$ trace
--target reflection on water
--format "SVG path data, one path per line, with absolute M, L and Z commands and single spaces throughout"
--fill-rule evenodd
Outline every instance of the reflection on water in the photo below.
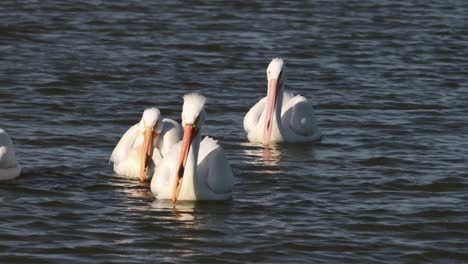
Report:
M 157 262 L 302 263 L 419 262 L 423 261 L 468 263 L 466 248 L 466 217 L 468 209 L 460 200 L 468 191 L 465 159 L 468 155 L 466 104 L 468 93 L 464 65 L 468 65 L 466 18 L 468 6 L 464 1 L 346 1 L 290 1 L 279 6 L 267 1 L 236 1 L 228 5 L 220 1 L 199 1 L 188 9 L 185 1 L 173 1 L 170 6 L 158 0 L 149 5 L 144 1 L 69 1 L 66 6 L 57 1 L 5 0 L 1 4 L 2 62 L 0 66 L 0 125 L 8 130 L 17 148 L 17 158 L 27 168 L 17 180 L 0 183 L 0 263 L 148 263 Z M 144 108 L 157 106 L 164 116 L 181 122 L 182 95 L 196 91 L 208 96 L 206 134 L 215 137 L 223 147 L 236 177 L 232 202 L 178 202 L 175 209 L 171 201 L 156 201 L 147 184 L 117 176 L 106 162 L 117 142 Z M 241 143 L 247 141 L 241 122 L 247 112 L 265 93 L 265 67 L 274 55 L 286 59 L 290 79 L 287 90 L 313 100 L 318 123 L 324 134 L 321 143 L 283 144 L 266 149 L 260 144 Z
M 271 147 L 263 148 L 262 151 L 262 161 L 263 161 L 265 165 L 272 166 L 278 165 L 281 159 L 281 153 L 282 155 L 281 149 L 280 149 L 275 146 L 276 147 Z
M 171 200 L 156 200 L 151 203 L 151 208 L 162 211 L 170 211 L 171 215 L 167 217 L 163 217 L 163 219 L 166 218 L 181 221 L 185 221 L 189 223 L 195 220 L 194 213 L 196 206 L 196 202 L 192 201 L 178 201 L 175 207 Z
M 150 181 L 141 183 L 138 179 L 131 179 L 125 176 L 120 175 L 116 174 L 111 177 L 111 184 L 122 188 L 117 189 L 122 192 L 125 196 L 133 198 L 143 198 L 154 197 L 150 189 Z
M 160 200 L 156 199 L 150 189 L 150 182 L 141 183 L 137 180 L 117 175 L 112 176 L 110 181 L 113 186 L 117 187 L 118 195 L 127 199 L 130 198 L 132 202 L 127 203 L 131 210 L 148 211 L 157 211 L 163 213 L 158 215 L 159 220 L 164 220 L 181 222 L 185 224 L 189 224 L 192 229 L 194 226 L 197 228 L 206 228 L 210 225 L 215 225 L 223 224 L 224 218 L 228 216 L 232 205 L 231 200 L 223 201 L 179 201 L 174 205 L 170 199 Z M 223 216 L 220 219 L 219 215 Z M 197 220 L 195 225 L 195 220 Z
M 258 165 L 275 166 L 279 165 L 283 155 L 282 150 L 279 146 L 274 145 L 266 148 L 260 145 L 251 143 L 240 143 L 244 146 L 243 150 L 245 155 L 251 158 L 247 162 L 253 165 Z M 276 172 L 278 171 L 273 171 Z
M 232 203 L 230 200 L 226 201 L 178 201 L 175 206 L 173 204 L 171 200 L 155 200 L 150 204 L 151 209 L 165 213 L 159 216 L 159 220 L 175 221 L 183 224 L 183 226 L 191 230 L 224 230 L 226 225 L 225 220 L 231 215 L 232 207 Z

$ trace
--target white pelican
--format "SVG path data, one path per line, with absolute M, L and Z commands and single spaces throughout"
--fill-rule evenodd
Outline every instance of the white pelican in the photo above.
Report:
M 0 180 L 7 180 L 15 178 L 19 176 L 22 170 L 21 166 L 17 163 L 16 159 L 15 150 L 14 146 L 8 134 L 4 129 L 0 129 Z
M 267 147 L 270 143 L 291 142 L 304 142 L 317 140 L 321 138 L 321 133 L 319 128 L 316 123 L 313 107 L 311 101 L 304 97 L 299 95 L 295 96 L 291 93 L 284 91 L 284 85 L 286 78 L 285 66 L 282 59 L 278 58 L 274 58 L 270 63 L 267 69 L 268 88 L 267 92 L 267 96 L 263 98 L 252 107 L 246 115 L 244 119 L 244 129 L 250 142 L 260 142 Z
M 205 97 L 195 93 L 184 95 L 184 100 L 182 116 L 182 123 L 184 130 L 183 140 L 174 146 L 157 167 L 151 182 L 151 190 L 157 199 L 172 199 L 174 204 L 178 200 L 225 200 L 231 198 L 234 179 L 231 168 L 227 160 L 223 149 L 217 143 L 213 138 L 205 137 L 201 142 L 201 129 L 204 123 L 206 114 L 204 110 L 204 105 L 206 101 Z
M 168 153 L 170 147 L 181 139 L 181 126 L 173 120 L 166 118 L 162 119 L 160 112 L 157 108 L 149 108 L 144 111 L 141 121 L 130 128 L 122 137 L 113 151 L 110 159 L 114 164 L 114 171 L 118 174 L 140 179 L 141 183 L 148 178 L 148 174 L 151 176 L 155 166 L 161 161 L 163 156 Z M 150 157 L 150 163 L 148 160 Z

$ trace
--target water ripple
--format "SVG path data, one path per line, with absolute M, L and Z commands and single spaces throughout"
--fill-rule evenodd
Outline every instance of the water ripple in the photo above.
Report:
M 150 3 L 143 1 L 76 1 L 65 5 L 58 1 L 2 1 L 0 23 L 2 62 L 0 66 L 0 124 L 13 137 L 24 172 L 19 179 L 0 183 L 0 213 L 3 219 L 0 234 L 0 257 L 3 263 L 108 263 L 189 262 L 338 263 L 467 262 L 467 152 L 466 67 L 468 63 L 468 33 L 465 21 L 468 5 L 462 1 L 416 3 L 396 1 L 299 2 L 233 1 Z M 147 186 L 114 174 L 108 161 L 114 145 L 129 126 L 138 122 L 144 108 L 157 105 L 165 116 L 179 121 L 183 94 L 196 90 L 208 96 L 207 121 L 203 133 L 217 138 L 225 150 L 237 178 L 232 202 L 180 203 L 175 209 L 169 201 L 155 201 Z M 312 99 L 324 136 L 320 143 L 283 145 L 267 150 L 258 145 L 248 143 L 242 128 L 242 118 L 252 105 L 267 93 L 265 70 L 270 57 L 285 57 L 288 71 L 286 88 Z

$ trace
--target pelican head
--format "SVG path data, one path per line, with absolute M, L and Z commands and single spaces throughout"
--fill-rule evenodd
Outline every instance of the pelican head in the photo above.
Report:
M 197 93 L 192 93 L 184 95 L 184 101 L 182 115 L 182 124 L 184 128 L 187 125 L 195 125 L 199 126 L 204 123 L 205 115 L 204 106 L 207 100 L 205 97 Z
M 269 146 L 272 128 L 273 114 L 278 100 L 278 94 L 282 93 L 284 88 L 284 82 L 286 78 L 285 71 L 285 66 L 283 60 L 280 58 L 274 58 L 270 63 L 267 69 L 268 88 L 267 93 L 267 103 L 264 129 L 263 138 L 263 143 L 265 146 Z
M 149 128 L 153 128 L 156 132 L 157 131 L 161 132 L 162 128 L 163 127 L 159 125 L 159 121 L 161 120 L 161 116 L 160 111 L 156 108 L 152 107 L 154 108 L 149 108 L 144 111 L 142 117 L 140 121 L 140 128 L 141 132 L 145 132 L 144 131 Z
M 156 108 L 149 108 L 144 111 L 142 118 L 140 122 L 140 130 L 144 137 L 144 138 L 141 150 L 140 169 L 140 181 L 143 182 L 147 176 L 148 170 L 148 159 L 152 157 L 153 143 L 157 137 L 162 131 L 162 125 L 160 124 L 161 116 L 160 111 Z
M 285 65 L 282 58 L 274 58 L 270 63 L 268 66 L 266 72 L 269 85 L 271 81 L 276 80 L 281 87 L 277 87 L 281 89 L 283 85 L 285 80 L 286 74 L 285 75 L 286 69 Z
M 187 159 L 190 147 L 192 143 L 194 138 L 200 133 L 200 129 L 203 124 L 205 120 L 205 115 L 204 106 L 207 99 L 203 96 L 197 93 L 192 93 L 184 96 L 184 101 L 182 115 L 182 124 L 184 129 L 184 133 L 182 141 L 182 146 L 180 156 L 177 167 L 177 173 L 173 187 L 172 199 L 173 203 L 176 203 L 182 184 L 182 180 L 184 173 L 185 166 Z M 199 155 L 196 152 L 195 155 Z

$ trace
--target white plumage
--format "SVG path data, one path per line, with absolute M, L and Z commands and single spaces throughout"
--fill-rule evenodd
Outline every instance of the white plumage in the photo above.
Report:
M 267 92 L 267 96 L 263 98 L 252 107 L 246 115 L 244 119 L 244 129 L 250 142 L 262 143 L 267 146 L 271 143 L 292 142 L 302 142 L 318 140 L 321 138 L 321 133 L 316 121 L 313 106 L 310 100 L 300 95 L 295 96 L 291 93 L 284 91 L 284 84 L 286 80 L 286 70 L 282 59 L 274 58 L 270 63 L 267 69 L 268 88 Z
M 172 199 L 174 203 L 177 200 L 223 200 L 231 198 L 234 179 L 231 168 L 227 160 L 223 148 L 216 143 L 218 142 L 207 136 L 201 142 L 201 131 L 205 118 L 205 112 L 203 108 L 207 98 L 197 94 L 184 95 L 184 103 L 182 117 L 182 122 L 184 126 L 184 136 L 183 141 L 173 146 L 156 169 L 151 184 L 151 190 L 157 199 Z M 177 194 L 174 187 L 179 169 L 183 167 L 183 172 L 180 176 L 180 190 Z
M 204 110 L 204 106 L 207 100 L 206 97 L 203 96 L 197 93 L 192 93 L 184 95 L 184 101 L 182 115 L 182 125 L 191 124 L 195 123 L 197 117 L 201 116 L 200 115 Z
M 166 118 L 162 119 L 160 112 L 157 108 L 149 108 L 144 111 L 142 118 L 140 122 L 130 127 L 122 137 L 114 149 L 110 159 L 114 164 L 114 171 L 118 174 L 134 178 L 139 178 L 141 171 L 142 153 L 145 137 L 145 130 L 149 129 L 158 135 L 153 139 L 152 146 L 152 153 L 151 158 L 148 164 L 148 173 L 146 179 L 152 175 L 155 167 L 169 151 L 170 147 L 181 140 L 181 128 L 179 124 L 173 120 Z
M 19 176 L 22 170 L 21 166 L 17 163 L 16 158 L 15 149 L 13 144 L 8 134 L 4 129 L 0 129 L 0 180 L 6 180 L 13 179 Z

